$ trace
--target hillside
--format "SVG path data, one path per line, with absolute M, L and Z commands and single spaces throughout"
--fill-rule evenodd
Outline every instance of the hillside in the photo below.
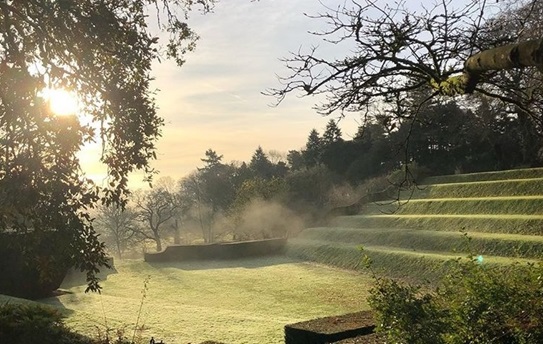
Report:
M 374 268 L 393 276 L 414 279 L 431 279 L 442 273 L 445 260 L 472 255 L 482 260 L 483 264 L 505 263 L 538 259 L 543 251 L 543 168 L 527 169 L 431 177 L 424 180 L 414 189 L 400 192 L 400 200 L 385 200 L 361 205 L 359 214 L 333 217 L 326 226 L 305 229 L 298 237 L 289 240 L 287 254 L 295 257 L 352 269 L 360 269 L 362 258 L 360 247 L 364 247 L 364 253 L 372 259 Z

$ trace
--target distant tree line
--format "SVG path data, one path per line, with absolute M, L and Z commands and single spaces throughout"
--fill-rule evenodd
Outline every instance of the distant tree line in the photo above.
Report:
M 319 165 L 323 165 L 352 184 L 356 184 L 366 179 L 389 173 L 405 164 L 414 163 L 426 169 L 429 174 L 442 174 L 465 173 L 513 168 L 523 166 L 540 166 L 542 161 L 542 149 L 541 135 L 534 123 L 512 113 L 501 103 L 487 98 L 472 99 L 468 107 L 457 100 L 443 100 L 435 98 L 414 109 L 407 106 L 402 110 L 402 116 L 392 120 L 385 115 L 376 114 L 373 119 L 362 124 L 352 139 L 344 140 L 335 120 L 330 120 L 322 136 L 314 128 L 310 133 L 304 150 L 290 150 L 287 157 L 291 171 L 307 169 Z M 418 104 L 418 98 L 427 95 L 413 93 L 413 104 Z

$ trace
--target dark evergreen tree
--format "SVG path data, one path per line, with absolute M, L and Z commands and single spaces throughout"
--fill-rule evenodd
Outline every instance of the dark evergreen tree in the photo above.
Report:
M 264 152 L 260 145 L 256 150 L 251 159 L 249 166 L 249 168 L 252 172 L 254 177 L 257 177 L 265 179 L 271 179 L 274 175 L 274 166 Z
M 207 170 L 215 168 L 221 165 L 222 164 L 221 160 L 222 162 L 223 155 L 218 155 L 214 150 L 210 149 L 208 149 L 205 153 L 205 157 L 200 160 L 205 163 L 203 170 Z
M 309 135 L 305 148 L 302 152 L 302 156 L 306 166 L 309 168 L 318 165 L 320 162 L 322 151 L 322 142 L 319 134 L 316 129 L 312 129 Z
M 331 145 L 334 143 L 343 141 L 341 131 L 335 120 L 331 119 L 330 119 L 326 126 L 325 130 L 322 137 L 322 144 L 326 147 Z
M 305 162 L 303 157 L 302 152 L 295 150 L 289 150 L 287 156 L 288 166 L 292 172 L 293 171 L 299 170 L 305 167 Z
M 223 164 L 222 161 L 222 155 L 218 155 L 214 150 L 208 149 L 205 153 L 205 158 L 201 159 L 206 165 L 202 168 L 198 169 L 199 173 L 198 175 L 200 182 L 201 198 L 203 202 L 211 207 L 213 214 L 227 209 L 233 201 L 235 197 L 235 190 L 233 182 L 236 168 L 231 165 Z
M 253 175 L 249 167 L 246 162 L 242 162 L 242 163 L 235 167 L 235 169 L 233 179 L 233 184 L 236 190 L 240 190 L 239 189 L 245 180 L 251 179 Z

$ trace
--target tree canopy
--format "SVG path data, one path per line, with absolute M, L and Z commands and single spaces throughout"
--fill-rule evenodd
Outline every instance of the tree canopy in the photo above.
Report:
M 95 274 L 105 262 L 103 247 L 93 229 L 87 210 L 100 200 L 107 204 L 122 203 L 127 191 L 128 174 L 136 170 L 144 170 L 150 178 L 153 172 L 149 162 L 156 157 L 155 146 L 163 121 L 158 114 L 150 85 L 152 62 L 164 57 L 173 58 L 180 66 L 183 62 L 183 54 L 193 48 L 197 36 L 186 24 L 188 12 L 196 6 L 207 12 L 213 4 L 214 0 L 84 0 L 78 1 L 9 0 L 0 2 L 0 136 L 3 143 L 0 148 L 0 230 L 22 233 L 60 231 L 65 235 L 69 258 L 76 267 L 87 270 L 90 288 L 96 290 L 98 286 Z M 85 143 L 98 140 L 102 143 L 101 161 L 108 167 L 108 186 L 101 190 L 85 177 L 76 155 Z M 47 89 L 62 89 L 76 93 L 85 122 L 74 116 L 58 117 L 52 112 L 46 99 L 41 94 Z M 160 30 L 168 34 L 168 41 L 162 45 L 149 25 L 149 14 L 154 12 Z

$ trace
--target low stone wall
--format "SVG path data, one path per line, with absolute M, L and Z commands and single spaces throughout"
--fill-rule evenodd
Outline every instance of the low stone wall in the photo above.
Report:
M 371 335 L 375 328 L 375 322 L 373 312 L 369 311 L 363 311 L 361 312 L 353 313 L 337 316 L 333 316 L 315 319 L 288 325 L 285 326 L 285 344 L 323 344 L 336 342 L 342 340 L 359 336 Z M 362 340 L 360 343 L 364 343 Z
M 179 261 L 215 259 L 223 260 L 250 257 L 270 255 L 280 253 L 285 247 L 287 240 L 286 238 L 279 238 L 275 239 L 259 240 L 252 241 L 206 244 L 196 245 L 174 245 L 168 246 L 162 252 L 152 253 L 145 253 L 144 258 L 146 262 L 156 262 Z

